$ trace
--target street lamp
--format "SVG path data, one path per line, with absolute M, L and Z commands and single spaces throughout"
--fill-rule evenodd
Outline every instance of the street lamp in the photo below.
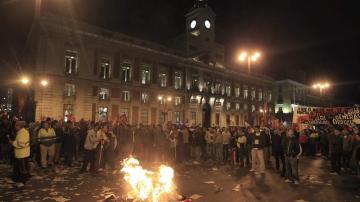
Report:
M 319 89 L 320 96 L 322 96 L 323 90 L 324 90 L 330 87 L 330 84 L 327 82 L 323 83 L 317 83 L 312 86 L 314 90 L 315 89 Z
M 39 83 L 44 87 L 46 87 L 48 85 L 48 81 L 47 80 L 43 80 Z
M 168 112 L 167 106 L 167 102 L 171 102 L 172 101 L 172 97 L 170 96 L 166 97 L 166 98 L 163 96 L 158 96 L 158 99 L 161 103 L 162 104 L 164 105 L 162 112 L 163 116 L 164 116 L 164 122 L 166 122 L 166 118 L 165 117 L 168 113 L 167 110 Z
M 257 52 L 257 51 L 250 54 L 248 52 L 244 51 L 245 52 L 241 52 L 238 58 L 238 59 L 240 62 L 244 62 L 247 61 L 248 68 L 248 72 L 250 75 L 251 69 L 251 64 L 252 62 L 256 62 L 260 57 L 261 56 L 260 52 Z
M 20 81 L 23 85 L 28 85 L 30 82 L 29 78 L 25 76 L 21 78 Z

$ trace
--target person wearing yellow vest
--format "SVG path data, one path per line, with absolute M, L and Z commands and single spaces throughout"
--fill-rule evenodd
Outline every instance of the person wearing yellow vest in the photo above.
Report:
M 16 131 L 16 136 L 14 141 L 10 141 L 10 143 L 14 148 L 15 161 L 14 165 L 13 174 L 13 180 L 18 183 L 15 185 L 18 187 L 22 187 L 30 177 L 29 170 L 29 164 L 28 159 L 30 155 L 30 137 L 29 133 L 24 127 L 26 122 L 22 121 L 16 121 L 15 126 Z
M 40 142 L 41 165 L 42 167 L 43 168 L 47 168 L 48 165 L 51 166 L 53 165 L 53 161 L 55 153 L 56 134 L 55 133 L 54 129 L 50 127 L 48 122 L 43 122 L 43 127 L 39 130 L 38 134 L 38 138 Z

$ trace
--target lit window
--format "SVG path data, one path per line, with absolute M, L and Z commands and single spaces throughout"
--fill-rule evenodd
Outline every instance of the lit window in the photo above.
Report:
M 107 120 L 108 114 L 108 107 L 99 107 L 99 119 L 102 120 Z
M 75 89 L 75 85 L 70 83 L 66 83 L 65 85 L 64 92 L 64 96 L 67 97 L 71 97 L 75 96 L 76 92 Z
M 146 85 L 150 84 L 150 72 L 149 67 L 148 69 L 145 65 L 143 68 L 145 68 L 141 70 L 141 84 Z
M 177 89 L 181 89 L 182 87 L 182 76 L 180 72 L 175 72 L 174 83 L 174 88 Z
M 166 87 L 167 85 L 167 75 L 165 73 L 161 73 L 160 75 L 159 73 L 160 87 Z
M 268 110 L 269 110 L 269 114 L 270 113 L 272 112 L 272 108 L 270 106 Z
M 211 86 L 212 88 L 211 83 L 213 83 L 209 80 L 205 80 L 203 84 L 203 91 L 206 93 L 210 93 L 211 91 Z
M 63 109 L 64 113 L 64 120 L 66 123 L 69 119 L 70 121 L 73 113 L 73 105 L 69 104 L 65 104 Z
M 262 106 L 259 106 L 259 112 L 263 113 L 264 111 Z
M 175 111 L 174 114 L 175 123 L 180 123 L 180 112 L 179 111 Z
M 78 59 L 78 55 L 76 51 L 67 50 L 65 53 L 65 73 L 68 74 L 75 74 L 77 73 Z
M 147 109 L 143 109 L 142 111 L 141 109 L 140 120 L 141 118 L 141 123 L 145 125 L 148 125 L 148 110 Z
M 251 111 L 254 112 L 255 112 L 256 108 L 255 105 L 252 105 L 251 107 Z
M 226 86 L 225 92 L 226 90 L 226 94 L 229 98 L 231 95 L 231 86 L 232 85 L 228 84 Z
M 191 120 L 195 122 L 194 123 L 196 122 L 196 112 L 191 112 Z
M 110 61 L 109 59 L 102 58 L 100 61 L 100 78 L 103 79 L 110 79 L 111 70 L 111 66 Z
M 255 88 L 252 88 L 251 91 L 251 100 L 255 100 L 256 96 L 256 92 Z
M 268 102 L 271 102 L 272 100 L 272 93 L 270 91 L 268 94 Z
M 248 94 L 248 86 L 244 85 L 246 86 L 243 86 L 243 97 L 244 99 L 248 99 L 249 95 Z
M 130 92 L 128 91 L 123 91 L 123 101 L 127 102 L 130 101 Z
M 238 103 L 236 103 L 235 108 L 236 110 L 240 110 L 240 104 Z
M 217 81 L 214 86 L 214 93 L 217 94 L 221 94 L 222 92 L 222 86 L 221 82 Z
M 141 100 L 143 104 L 144 104 L 148 103 L 149 99 L 149 94 L 147 93 L 142 93 L 141 96 Z
M 231 104 L 232 103 L 228 102 L 226 104 L 226 109 L 229 110 L 231 109 Z
M 127 82 L 131 81 L 131 65 L 128 63 L 123 63 L 122 66 L 122 80 L 123 82 Z
M 101 100 L 105 100 L 109 99 L 109 89 L 105 88 L 100 88 L 99 95 L 99 99 Z
M 199 78 L 198 74 L 194 74 L 192 75 L 191 86 L 191 90 L 193 90 L 198 91 L 199 89 Z
M 239 97 L 240 95 L 240 88 L 239 87 L 235 87 L 234 91 L 235 97 Z
M 181 103 L 181 97 L 177 96 L 175 98 L 175 106 L 179 106 Z
M 261 89 L 259 89 L 258 94 L 258 101 L 262 101 L 263 97 L 263 94 Z

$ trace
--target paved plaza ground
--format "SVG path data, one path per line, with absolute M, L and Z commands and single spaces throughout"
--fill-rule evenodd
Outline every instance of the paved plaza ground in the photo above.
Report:
M 194 202 L 224 202 L 247 201 L 267 201 L 271 202 L 280 201 L 299 201 L 297 202 L 308 201 L 312 202 L 319 201 L 325 201 L 329 202 L 336 201 L 350 202 L 360 201 L 360 178 L 352 175 L 343 175 L 335 176 L 329 174 L 326 161 L 320 158 L 305 158 L 300 160 L 300 185 L 295 185 L 287 183 L 272 169 L 268 169 L 265 175 L 250 173 L 248 168 L 234 168 L 230 166 L 216 166 L 210 163 L 203 163 L 199 165 L 190 163 L 185 163 L 175 167 L 175 179 L 178 193 L 187 196 L 192 196 L 196 198 Z M 87 173 L 79 173 L 79 165 L 71 168 L 64 166 L 57 166 L 56 172 L 42 171 L 38 171 L 34 173 L 30 181 L 21 189 L 14 188 L 9 176 L 11 168 L 3 163 L 0 167 L 0 201 L 95 201 L 102 201 L 108 195 L 113 194 L 120 196 L 123 194 L 125 185 L 120 172 L 103 171 L 99 176 L 95 177 Z

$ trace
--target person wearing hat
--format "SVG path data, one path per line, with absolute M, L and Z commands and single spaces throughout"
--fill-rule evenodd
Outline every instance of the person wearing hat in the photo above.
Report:
M 28 159 L 30 155 L 30 136 L 28 131 L 24 128 L 25 126 L 25 122 L 23 121 L 16 121 L 15 126 L 16 131 L 16 136 L 14 141 L 10 141 L 10 143 L 14 148 L 15 160 L 13 172 L 13 180 L 18 183 L 15 185 L 18 187 L 22 187 L 30 177 L 29 170 L 29 164 Z

